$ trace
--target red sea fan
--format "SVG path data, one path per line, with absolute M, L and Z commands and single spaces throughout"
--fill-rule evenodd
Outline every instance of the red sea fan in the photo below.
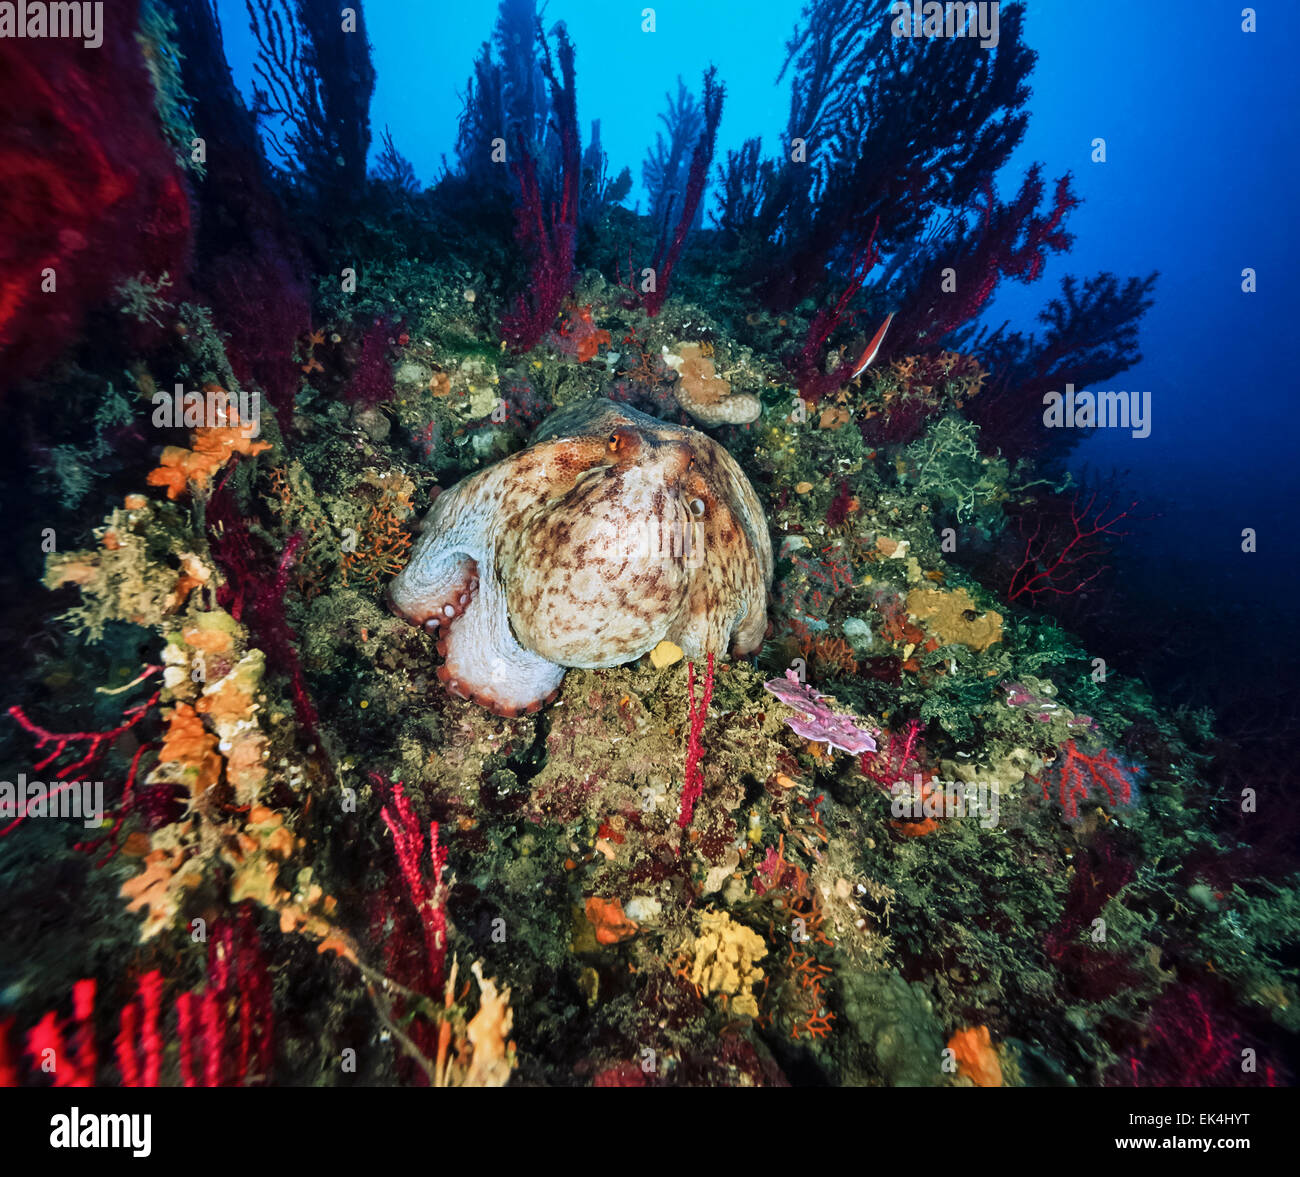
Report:
M 343 395 L 349 403 L 366 408 L 372 408 L 391 399 L 394 394 L 393 369 L 389 354 L 392 337 L 401 331 L 401 325 L 395 326 L 384 319 L 376 319 L 363 335 L 356 362 Z
M 557 316 L 565 299 L 572 291 L 577 240 L 581 162 L 576 107 L 574 49 L 562 27 L 557 34 L 560 73 L 557 77 L 547 41 L 541 34 L 539 20 L 537 33 L 543 49 L 541 68 L 549 84 L 560 151 L 558 189 L 549 200 L 543 192 L 537 163 L 521 138 L 517 145 L 517 160 L 511 167 L 520 186 L 520 200 L 516 207 L 516 239 L 530 259 L 529 289 L 517 298 L 513 309 L 500 324 L 504 340 L 518 353 L 526 352 L 538 343 Z
M 160 131 L 151 82 L 136 37 L 136 3 L 124 0 L 104 25 L 102 46 L 92 51 L 74 39 L 0 39 L 0 175 L 0 340 L 6 380 L 47 363 L 76 332 L 88 310 L 108 299 L 119 282 L 142 273 L 156 279 L 167 271 L 174 277 L 184 272 L 190 237 L 190 205 L 178 166 Z
M 1061 973 L 1070 995 L 1090 1001 L 1103 1001 L 1138 983 L 1138 977 L 1130 961 L 1106 948 L 1104 939 L 1094 940 L 1093 935 L 1105 906 L 1134 879 L 1134 866 L 1102 843 L 1079 858 L 1065 901 L 1060 922 L 1046 934 L 1044 945 L 1048 958 Z
M 1073 240 L 1063 227 L 1067 216 L 1078 204 L 1068 174 L 1057 179 L 1051 199 L 1040 212 L 1045 189 L 1040 165 L 1034 163 L 1029 170 L 1016 197 L 1009 204 L 999 201 L 990 178 L 970 203 L 974 222 L 951 242 L 923 257 L 893 326 L 887 351 L 894 356 L 936 348 L 948 334 L 975 319 L 993 296 L 1004 276 L 1029 285 L 1040 277 L 1049 253 L 1067 252 Z
M 1236 1022 L 1221 993 L 1207 983 L 1174 985 L 1153 1005 L 1143 1038 L 1123 1062 L 1113 1068 L 1107 1079 L 1107 1086 L 1160 1087 L 1277 1087 L 1285 1077 L 1271 1058 L 1262 1053 Z
M 704 127 L 693 152 L 687 183 L 676 224 L 670 227 L 667 221 L 662 225 L 652 265 L 657 280 L 652 290 L 645 294 L 643 301 L 647 314 L 653 317 L 659 313 L 667 296 L 671 274 L 680 257 L 707 183 L 707 175 L 715 150 L 717 131 L 723 107 L 725 88 L 716 81 L 716 69 L 711 67 L 705 74 L 702 106 Z
M 1123 764 L 1105 747 L 1091 752 L 1085 751 L 1072 738 L 1059 752 L 1056 762 L 1034 779 L 1041 786 L 1044 802 L 1050 802 L 1055 791 L 1066 820 L 1074 820 L 1079 816 L 1080 804 L 1089 800 L 1097 803 L 1103 794 L 1111 808 L 1129 804 L 1133 795 L 1133 770 Z
M 228 335 L 228 352 L 232 369 L 241 383 L 263 389 L 272 407 L 283 435 L 291 425 L 295 397 L 303 380 L 301 369 L 294 359 L 294 343 L 311 328 L 307 285 L 297 272 L 293 261 L 279 251 L 270 238 L 260 239 L 261 243 L 256 255 L 238 248 L 215 259 L 195 280 L 203 285 L 212 302 L 220 329 Z

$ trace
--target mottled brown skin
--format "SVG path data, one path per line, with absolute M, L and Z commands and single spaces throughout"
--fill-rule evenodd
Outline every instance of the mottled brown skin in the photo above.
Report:
M 554 696 L 566 667 L 606 667 L 637 659 L 665 639 L 680 645 L 688 658 L 758 650 L 766 627 L 766 595 L 772 578 L 772 552 L 761 505 L 735 461 L 712 438 L 598 399 L 557 413 L 544 424 L 529 448 L 462 481 L 438 498 L 407 566 L 390 587 L 396 611 L 439 634 L 446 663 L 438 673 L 452 692 L 509 715 L 538 708 Z

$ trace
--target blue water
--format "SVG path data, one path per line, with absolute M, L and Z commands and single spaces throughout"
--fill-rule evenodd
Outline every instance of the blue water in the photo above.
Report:
M 1072 216 L 1073 252 L 1050 259 L 1043 282 L 1033 287 L 1002 286 L 996 315 L 1026 322 L 1062 274 L 1112 269 L 1122 275 L 1160 271 L 1154 305 L 1141 326 L 1142 361 L 1113 385 L 1152 391 L 1153 429 L 1145 440 L 1101 430 L 1077 449 L 1075 462 L 1127 469 L 1134 494 L 1161 514 L 1129 544 L 1125 559 L 1162 579 L 1170 592 L 1203 601 L 1207 636 L 1212 636 L 1217 602 L 1227 598 L 1259 612 L 1257 629 L 1236 635 L 1244 655 L 1274 660 L 1278 641 L 1291 640 L 1274 616 L 1285 613 L 1296 564 L 1291 510 L 1298 494 L 1295 411 L 1286 354 L 1295 336 L 1296 274 L 1300 252 L 1294 213 L 1300 76 L 1293 65 L 1300 5 L 1261 5 L 1260 32 L 1240 32 L 1240 5 L 1207 2 L 1127 4 L 1102 0 L 1083 21 L 1055 3 L 1028 4 L 1028 41 L 1039 53 L 1028 134 L 1007 168 L 1017 173 L 1035 158 L 1045 161 L 1049 176 L 1071 169 L 1085 203 Z M 1243 527 L 1257 528 L 1259 549 L 1253 557 L 1239 551 Z M 1106 138 L 1108 162 L 1090 163 L 1091 140 Z M 1258 293 L 1243 294 L 1241 270 L 1256 268 Z

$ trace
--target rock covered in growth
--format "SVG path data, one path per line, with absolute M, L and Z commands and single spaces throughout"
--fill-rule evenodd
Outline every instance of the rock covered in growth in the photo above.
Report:
M 947 591 L 935 588 L 915 588 L 908 593 L 906 604 L 909 615 L 924 623 L 926 629 L 943 646 L 957 644 L 964 645 L 975 651 L 982 651 L 1002 639 L 1002 615 L 994 610 L 980 613 L 966 588 Z
M 678 374 L 672 390 L 680 406 L 696 420 L 708 426 L 724 424 L 745 424 L 756 420 L 761 415 L 761 403 L 756 395 L 733 392 L 730 381 L 718 374 L 710 350 L 700 343 L 680 343 L 674 352 L 663 346 L 662 357 L 665 365 Z

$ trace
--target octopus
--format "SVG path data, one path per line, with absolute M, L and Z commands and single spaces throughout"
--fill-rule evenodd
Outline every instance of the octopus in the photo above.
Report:
M 721 445 L 692 428 L 674 425 L 602 398 L 562 409 L 543 422 L 527 448 L 464 479 L 438 496 L 424 520 L 408 564 L 389 586 L 389 602 L 397 613 L 436 637 L 443 663 L 437 672 L 448 692 L 509 716 L 538 710 L 556 697 L 567 668 L 607 668 L 634 661 L 668 640 L 693 661 L 710 654 L 743 657 L 760 649 L 767 626 L 767 595 L 773 576 L 772 548 L 761 503 L 738 464 Z

